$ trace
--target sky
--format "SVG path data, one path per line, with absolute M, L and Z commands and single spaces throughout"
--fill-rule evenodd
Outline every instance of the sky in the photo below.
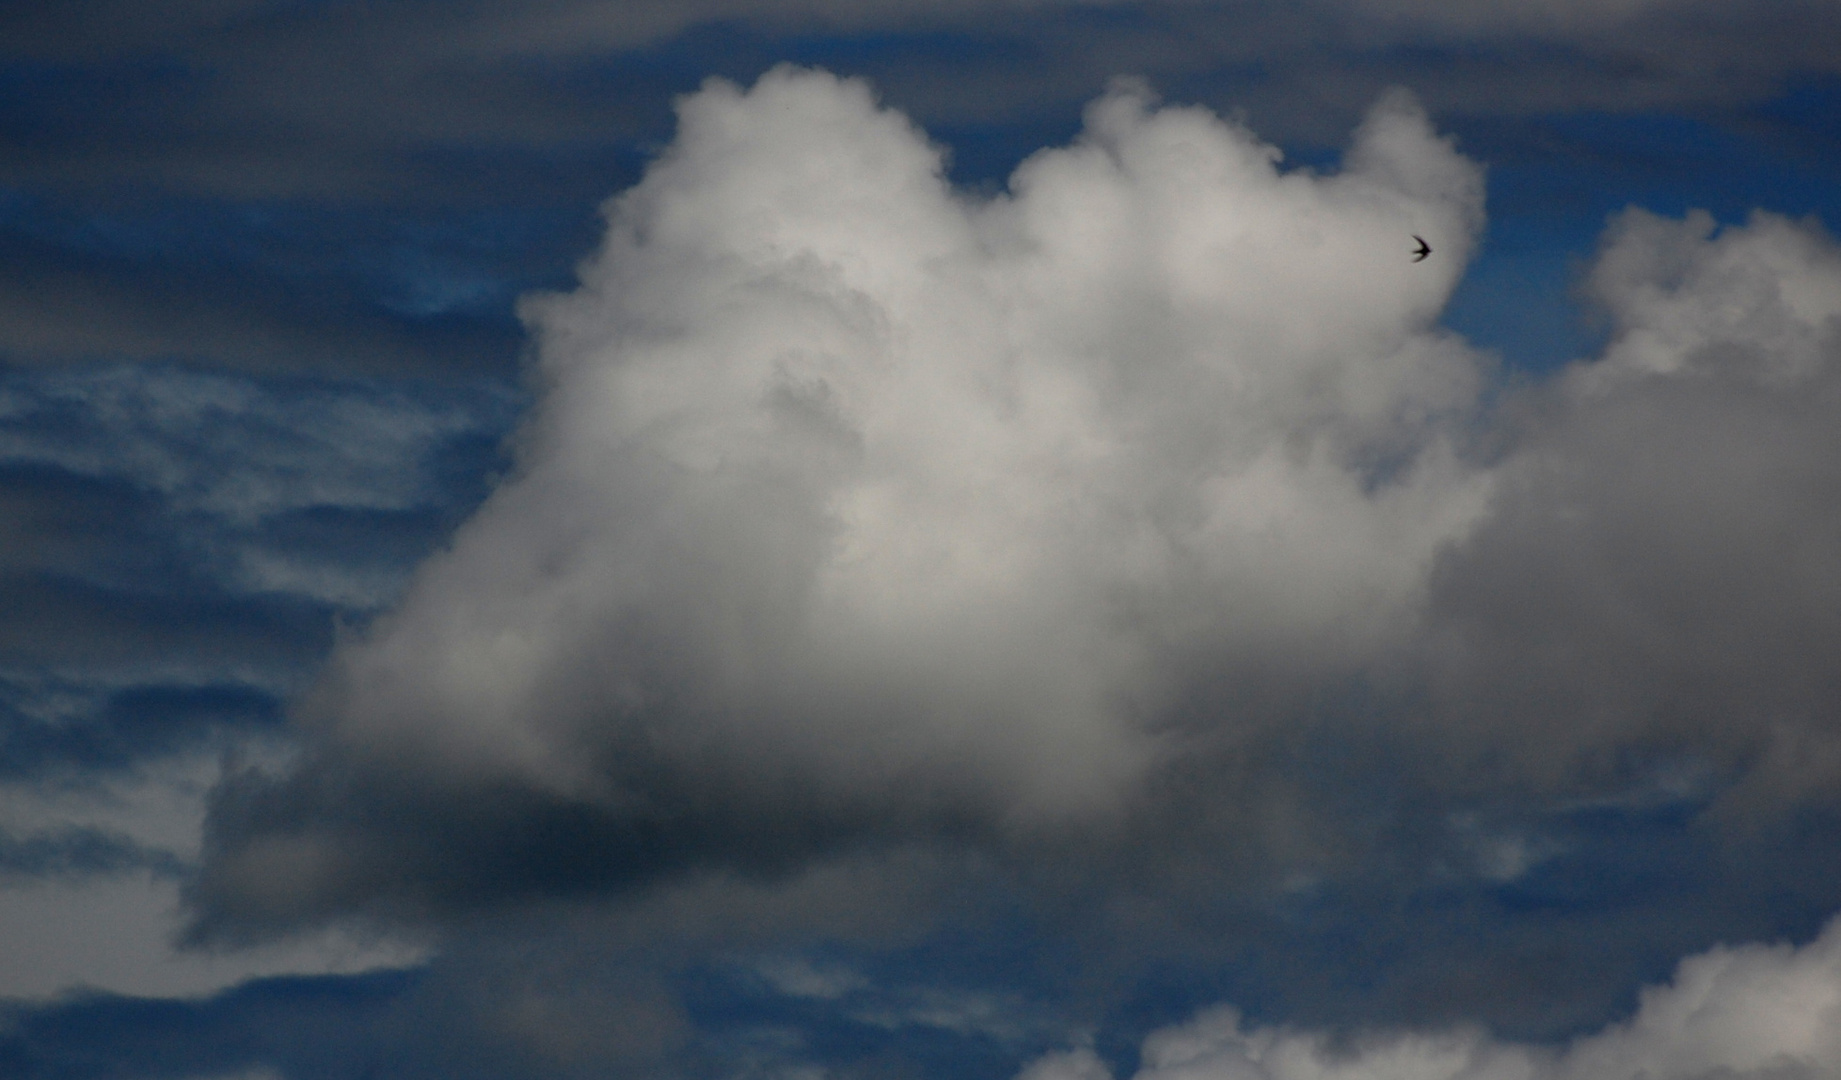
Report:
M 941 0 L 505 0 L 29 0 L 0 4 L 0 1074 L 9 1078 L 841 1080 L 1810 1080 L 1841 1077 L 1841 66 L 1841 3 L 1689 0 Z

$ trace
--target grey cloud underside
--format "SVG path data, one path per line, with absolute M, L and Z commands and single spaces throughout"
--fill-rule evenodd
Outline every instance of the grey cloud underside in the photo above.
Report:
M 647 795 L 661 805 L 655 813 L 615 813 L 510 782 L 445 789 L 405 781 L 399 772 L 379 775 L 352 771 L 342 764 L 300 768 L 283 788 L 258 771 L 226 778 L 213 793 L 206 848 L 219 862 L 190 889 L 193 902 L 212 910 L 190 933 L 200 943 L 249 941 L 357 911 L 398 927 L 441 922 L 531 905 L 642 895 L 664 884 L 683 885 L 716 876 L 770 887 L 796 880 L 802 872 L 860 851 L 961 837 L 976 840 L 983 824 L 960 807 L 891 821 L 884 807 L 870 803 L 817 807 L 793 795 L 776 802 L 742 793 L 679 792 L 655 786 Z
M 1042 938 L 1086 943 L 1040 960 L 1132 985 L 1148 965 L 1233 965 L 1261 995 L 1326 1021 L 1435 1022 L 1466 1014 L 1544 1036 L 1600 1022 L 1659 964 L 1728 934 L 1806 932 L 1841 899 L 1841 884 L 1807 866 L 1832 815 L 1836 550 L 1840 254 L 1819 226 L 1762 215 L 1740 227 L 1630 213 L 1608 235 L 1591 284 L 1613 323 L 1604 356 L 1485 407 L 1486 362 L 1434 323 L 1478 222 L 1476 175 L 1401 97 L 1379 105 L 1337 174 L 1281 173 L 1251 134 L 1194 110 L 1156 110 L 1128 87 L 1095 104 L 1081 142 L 1036 156 L 995 201 L 946 191 L 933 150 L 857 84 L 781 70 L 747 93 L 716 84 L 685 104 L 682 133 L 640 186 L 609 205 L 610 238 L 577 291 L 529 304 L 547 394 L 520 439 L 518 471 L 418 574 L 400 607 L 344 646 L 298 713 L 310 750 L 294 772 L 236 774 L 217 792 L 193 903 L 197 941 L 237 941 L 353 916 L 412 926 L 602 897 L 664 939 L 719 937 L 834 873 L 927 895 L 1022 897 Z M 818 909 L 778 924 L 794 940 L 850 935 Z M 915 925 L 977 925 L 977 903 L 955 916 L 922 904 Z M 1414 231 L 1440 255 L 1411 265 Z
M 162 1053 L 178 1074 L 257 1067 L 311 1074 L 398 1060 L 405 1074 L 461 1077 L 768 1074 L 818 1067 L 846 1075 L 914 1074 L 1004 1078 L 1040 1053 L 1076 1042 L 1076 1031 L 1110 1028 L 1100 1048 L 1114 1075 L 1174 1066 L 1185 1041 L 1200 1076 L 1298 1078 L 1295 1067 L 1341 1063 L 1344 1077 L 1396 1076 L 1401 1055 L 1426 1055 L 1411 1076 L 1449 1077 L 1461 1063 L 1522 1056 L 1543 1068 L 1560 1059 L 1571 1036 L 1629 1051 L 1621 1061 L 1573 1054 L 1579 1077 L 1700 1077 L 1711 1063 L 1733 1066 L 1735 1077 L 1824 1075 L 1788 1071 L 1808 1064 L 1837 980 L 1833 939 L 1803 948 L 1748 946 L 1693 957 L 1673 976 L 1668 958 L 1612 978 L 1600 967 L 1633 927 L 1613 927 L 1585 942 L 1528 927 L 1530 912 L 1424 954 L 1424 930 L 1452 931 L 1451 920 L 1422 920 L 1413 949 L 1427 965 L 1469 977 L 1446 987 L 1443 1007 L 1405 1011 L 1365 958 L 1302 993 L 1319 1007 L 1291 1008 L 1284 1027 L 1213 1008 L 1191 1022 L 1194 1001 L 1248 999 L 1206 982 L 1143 1016 L 1094 1004 L 1117 1002 L 1132 968 L 1070 966 L 1065 957 L 1036 958 L 1040 971 L 1018 970 L 1041 944 L 1002 927 L 1002 903 L 973 917 L 993 939 L 987 956 L 966 957 L 966 944 L 913 923 L 920 905 L 885 868 L 879 890 L 843 875 L 789 889 L 734 883 L 676 894 L 668 903 L 591 915 L 552 906 L 523 919 L 471 921 L 426 968 L 354 979 L 264 980 L 200 1001 L 150 1002 L 97 995 L 14 1008 L 0 1050 L 34 1065 L 21 1076 L 54 1076 L 80 1062 L 141 1066 Z M 1256 923 L 1276 970 L 1322 969 L 1322 953 L 1358 947 L 1393 930 L 1364 919 L 1361 933 L 1326 945 L 1324 929 L 1290 939 Z M 1559 1003 L 1581 991 L 1606 998 L 1523 1044 L 1498 1024 L 1497 994 L 1527 1009 L 1538 995 Z M 1637 1031 L 1622 1037 L 1605 1020 L 1627 1021 L 1638 1008 L 1630 990 L 1651 983 Z M 828 945 L 812 960 L 802 946 L 816 924 Z M 1575 981 L 1540 982 L 1531 966 L 1571 972 Z M 1236 1052 L 1262 1062 L 1270 1074 L 1233 1069 Z M 1504 961 L 1489 954 L 1517 932 L 1525 936 Z M 852 940 L 876 950 L 868 957 L 837 947 Z M 1214 944 L 1246 930 L 1245 923 L 1211 934 Z M 1326 1015 L 1322 997 L 1354 998 Z M 1133 926 L 1106 927 L 1112 941 Z M 1159 1030 L 1137 1055 L 1142 1032 Z M 911 949 L 907 966 L 887 958 Z

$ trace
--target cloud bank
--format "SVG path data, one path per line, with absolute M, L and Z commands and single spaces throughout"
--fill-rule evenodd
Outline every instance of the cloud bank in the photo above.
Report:
M 1840 448 L 1835 421 L 1841 410 L 1841 252 L 1817 223 L 1755 213 L 1746 225 L 1719 230 L 1704 212 L 1673 222 L 1634 208 L 1613 221 L 1585 287 L 1609 318 L 1611 334 L 1601 360 L 1576 366 L 1523 402 L 1515 453 L 1497 470 L 1498 498 L 1486 523 L 1454 550 L 1434 574 L 1429 638 L 1440 655 L 1429 664 L 1449 729 L 1515 742 L 1524 765 L 1594 755 L 1607 773 L 1633 747 L 1707 757 L 1748 776 L 1740 802 L 1775 790 L 1813 796 L 1834 770 L 1832 721 L 1839 698 L 1829 657 L 1841 642 Z
M 1680 1080 L 1718 1076 L 1732 1080 L 1812 1080 L 1841 1074 L 1841 926 L 1838 922 L 1806 947 L 1754 945 L 1718 948 L 1682 961 L 1671 984 L 1644 989 L 1636 1016 L 1556 1049 L 1500 1042 L 1477 1030 L 1425 1033 L 1371 1032 L 1340 1040 L 1326 1033 L 1246 1025 L 1232 1008 L 1210 1009 L 1186 1024 L 1155 1032 L 1144 1041 L 1136 1080 L 1502 1080 Z M 1043 1058 L 1023 1071 L 1018 1080 L 1108 1080 L 1112 1071 L 1090 1050 L 1079 1049 Z

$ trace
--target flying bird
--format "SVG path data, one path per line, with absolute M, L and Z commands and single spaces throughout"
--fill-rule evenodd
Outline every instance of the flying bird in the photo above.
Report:
M 1422 261 L 1431 254 L 1432 250 L 1428 243 L 1421 237 L 1414 233 L 1413 238 L 1418 242 L 1419 246 L 1414 253 L 1414 262 Z

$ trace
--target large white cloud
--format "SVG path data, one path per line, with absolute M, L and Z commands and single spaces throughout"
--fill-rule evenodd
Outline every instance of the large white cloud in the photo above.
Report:
M 518 471 L 417 575 L 401 607 L 340 648 L 299 713 L 314 749 L 292 775 L 236 777 L 221 790 L 196 900 L 208 924 L 312 919 L 381 905 L 400 914 L 535 894 L 622 889 L 711 865 L 781 873 L 852 851 L 918 842 L 1029 844 L 1049 833 L 1119 841 L 1214 896 L 1240 854 L 1268 847 L 1271 885 L 1414 856 L 1372 849 L 1407 834 L 1431 836 L 1476 796 L 1510 817 L 1690 776 L 1732 806 L 1793 807 L 1835 776 L 1833 655 L 1841 650 L 1838 251 L 1818 225 L 1763 216 L 1726 230 L 1632 212 L 1615 223 L 1589 284 L 1613 327 L 1605 355 L 1537 386 L 1486 391 L 1487 365 L 1436 321 L 1480 224 L 1480 175 L 1399 95 L 1377 104 L 1337 173 L 1289 171 L 1249 132 L 1199 109 L 1159 108 L 1128 83 L 1096 102 L 1076 143 L 1033 155 L 994 198 L 951 190 L 937 150 L 858 82 L 782 68 L 748 91 L 717 81 L 683 102 L 681 133 L 637 187 L 609 204 L 610 235 L 575 292 L 530 301 L 541 402 L 520 438 Z M 1339 739 L 1412 748 L 1385 769 L 1298 764 Z M 1368 786 L 1418 790 L 1383 828 L 1337 821 Z M 1436 253 L 1411 263 L 1413 233 Z
M 609 205 L 610 236 L 575 293 L 530 301 L 544 399 L 522 439 L 519 471 L 420 573 L 401 607 L 340 651 L 302 713 L 331 760 L 444 788 L 504 785 L 636 822 L 787 820 L 804 832 L 1008 828 L 1106 813 L 1185 728 L 1234 729 L 1257 723 L 1256 689 L 1356 669 L 1413 622 L 1435 552 L 1476 521 L 1489 484 L 1452 449 L 1482 384 L 1474 354 L 1434 323 L 1480 225 L 1481 176 L 1399 95 L 1378 104 L 1336 175 L 1281 171 L 1274 149 L 1201 109 L 1157 108 L 1128 84 L 1095 103 L 1080 141 L 1027 160 L 1003 196 L 979 200 L 948 187 L 937 149 L 857 82 L 783 68 L 747 91 L 716 81 L 683 103 L 680 136 L 639 186 Z M 244 848 L 250 866 L 349 856 L 290 836 L 285 856 Z M 1437 254 L 1414 264 L 1412 234 L 1425 235 Z
M 1008 197 L 983 204 L 955 196 L 940 179 L 938 152 L 857 84 L 787 69 L 745 93 L 718 83 L 684 104 L 680 140 L 642 185 L 611 208 L 612 236 L 575 294 L 531 303 L 548 398 L 525 441 L 522 471 L 421 575 L 408 602 L 364 643 L 342 652 L 315 710 L 353 752 L 408 753 L 616 804 L 630 797 L 632 762 L 748 783 L 794 780 L 877 801 L 911 774 L 1005 808 L 1077 808 L 1135 770 L 1183 652 L 1241 661 L 1306 652 L 1351 662 L 1409 615 L 1435 547 L 1466 529 L 1483 496 L 1446 445 L 1437 418 L 1467 408 L 1478 382 L 1468 353 L 1431 327 L 1477 222 L 1478 177 L 1399 99 L 1380 106 L 1341 176 L 1280 175 L 1270 148 L 1199 110 L 1151 111 L 1140 92 L 1125 88 L 1095 105 L 1082 143 L 1028 161 Z M 1419 266 L 1407 260 L 1411 232 L 1427 233 L 1442 258 Z
M 1817 940 L 1799 949 L 1787 945 L 1719 947 L 1681 962 L 1671 983 L 1645 989 L 1635 1016 L 1558 1048 L 1501 1042 L 1474 1028 L 1432 1033 L 1371 1031 L 1352 1036 L 1246 1024 L 1233 1008 L 1209 1009 L 1189 1023 L 1155 1032 L 1144 1041 L 1136 1080 L 1705 1080 L 1817 1080 L 1841 1075 L 1841 923 L 1834 923 Z M 1107 1080 L 1111 1071 L 1089 1050 L 1078 1049 L 1045 1057 L 1023 1071 L 1018 1080 Z

